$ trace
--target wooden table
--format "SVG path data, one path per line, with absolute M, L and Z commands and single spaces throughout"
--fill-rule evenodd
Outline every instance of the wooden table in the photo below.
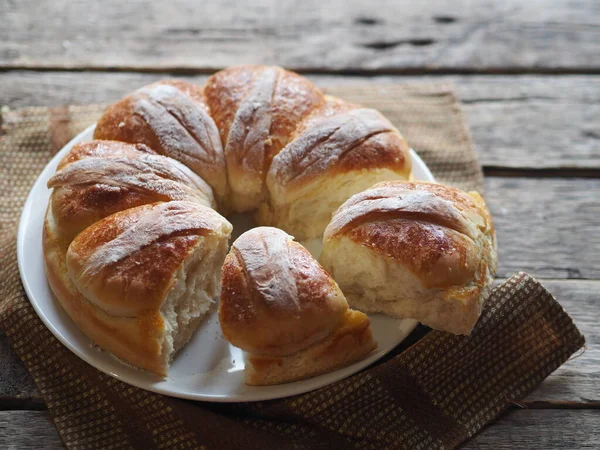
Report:
M 305 73 L 320 86 L 369 80 L 373 83 L 424 81 L 454 81 L 486 174 L 486 196 L 496 221 L 500 248 L 499 279 L 523 269 L 543 281 L 572 316 L 587 339 L 587 351 L 552 374 L 539 389 L 464 446 L 471 449 L 536 448 L 597 448 L 600 444 L 600 144 L 600 2 L 596 0 L 437 0 L 415 2 L 408 0 L 376 1 L 342 0 L 327 2 L 320 0 L 288 1 L 260 0 L 249 3 L 221 0 L 208 4 L 187 0 L 160 3 L 139 1 L 70 2 L 66 0 L 0 0 L 0 103 L 12 107 L 113 101 L 134 88 L 165 76 L 179 76 L 200 83 L 217 68 L 242 63 L 279 64 Z M 62 445 L 36 388 L 4 336 L 0 336 L 0 448 L 58 448 Z

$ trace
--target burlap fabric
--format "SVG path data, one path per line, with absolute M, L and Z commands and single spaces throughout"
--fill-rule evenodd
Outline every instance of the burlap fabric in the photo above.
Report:
M 566 313 L 540 283 L 525 274 L 516 275 L 494 290 L 473 333 L 467 338 L 434 331 L 426 334 L 422 326 L 405 343 L 384 361 L 348 379 L 310 393 L 276 401 L 242 404 L 213 404 L 182 401 L 134 388 L 94 369 L 62 346 L 42 324 L 25 296 L 18 273 L 15 250 L 18 217 L 29 188 L 50 157 L 76 133 L 95 120 L 102 111 L 102 105 L 55 108 L 2 109 L 0 145 L 1 194 L 0 199 L 0 323 L 18 356 L 22 359 L 45 400 L 61 437 L 68 448 L 93 448 L 318 449 L 322 448 L 401 449 L 455 448 L 495 418 L 513 402 L 523 398 L 585 343 L 584 339 Z M 440 85 L 406 86 L 362 86 L 337 87 L 328 91 L 348 100 L 376 107 L 388 116 L 425 160 L 439 181 L 468 189 L 482 190 L 482 176 L 451 87 Z

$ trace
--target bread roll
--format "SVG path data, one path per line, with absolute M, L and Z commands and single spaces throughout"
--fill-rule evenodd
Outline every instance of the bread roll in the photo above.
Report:
M 325 233 L 321 262 L 339 284 L 351 306 L 365 312 L 381 312 L 395 317 L 416 319 L 433 328 L 457 334 L 469 334 L 479 317 L 485 299 L 490 291 L 497 262 L 495 233 L 490 213 L 480 195 L 474 192 L 466 193 L 454 188 L 433 183 L 415 182 L 383 182 L 352 197 L 337 210 Z
M 320 237 L 331 218 L 331 214 L 349 197 L 383 180 L 408 179 L 411 172 L 411 162 L 408 146 L 396 129 L 379 113 L 375 110 L 349 104 L 330 97 L 326 104 L 314 111 L 298 128 L 291 142 L 273 158 L 266 180 L 270 199 L 259 208 L 259 223 L 279 227 L 294 235 L 298 240 L 303 240 Z
M 94 139 L 119 141 L 131 143 L 142 143 L 159 153 L 180 161 L 199 175 L 213 188 L 215 195 L 220 202 L 227 195 L 227 184 L 224 155 L 218 130 L 205 104 L 201 87 L 179 80 L 164 80 L 141 88 L 118 102 L 108 107 L 98 122 L 94 134 Z
M 304 77 L 275 66 L 256 66 L 248 65 L 234 67 L 220 71 L 208 79 L 204 89 L 206 102 L 220 132 L 225 154 L 230 189 L 229 208 L 237 212 L 244 212 L 257 208 L 266 197 L 265 178 L 272 159 L 289 141 L 302 118 L 324 103 L 324 98 L 320 91 Z
M 58 232 L 68 245 L 77 234 L 95 222 L 112 214 L 132 207 L 159 201 L 188 200 L 213 208 L 215 204 L 211 188 L 197 175 L 185 166 L 173 159 L 156 154 L 150 149 L 142 144 L 133 145 L 114 141 L 94 141 L 76 145 L 59 164 L 58 171 L 48 180 L 48 187 L 54 189 L 50 204 Z
M 48 279 L 51 287 L 63 307 L 72 319 L 96 344 L 132 365 L 162 376 L 166 375 L 169 363 L 176 351 L 188 341 L 213 302 L 219 296 L 219 278 L 220 268 L 228 249 L 228 241 L 232 227 L 226 220 L 213 210 L 194 202 L 174 201 L 145 205 L 123 211 L 102 219 L 78 234 L 65 252 L 49 207 L 44 229 L 44 249 Z
M 268 385 L 288 382 L 317 375 L 361 359 L 377 347 L 372 338 L 368 317 L 360 312 L 349 310 L 346 300 L 335 282 L 323 269 L 308 251 L 283 231 L 268 227 L 259 227 L 242 234 L 234 243 L 222 268 L 222 290 L 219 308 L 219 318 L 224 337 L 231 343 L 248 353 L 245 372 L 246 383 L 252 385 Z

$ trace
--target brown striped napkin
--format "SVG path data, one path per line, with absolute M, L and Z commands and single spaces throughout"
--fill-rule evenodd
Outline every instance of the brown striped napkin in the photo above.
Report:
M 349 448 L 372 449 L 454 448 L 480 430 L 514 402 L 522 399 L 584 344 L 584 339 L 567 314 L 539 282 L 521 272 L 494 290 L 472 335 L 465 337 L 420 328 L 383 361 L 358 374 L 317 391 L 285 399 L 247 404 L 214 404 L 177 400 L 132 387 L 92 368 L 61 345 L 43 325 L 24 294 L 17 268 L 15 245 L 18 217 L 29 188 L 51 156 L 79 131 L 100 116 L 102 105 L 55 108 L 2 109 L 0 136 L 0 311 L 0 325 L 35 381 L 65 445 L 70 448 L 99 448 L 310 449 Z M 418 86 L 381 86 L 361 85 L 335 88 L 328 91 L 347 100 L 379 108 L 403 133 L 413 148 L 417 149 L 439 181 L 465 189 L 482 190 L 482 175 L 451 87 L 434 84 Z

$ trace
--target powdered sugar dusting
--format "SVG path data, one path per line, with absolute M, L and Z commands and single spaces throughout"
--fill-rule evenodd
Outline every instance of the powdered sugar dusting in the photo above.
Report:
M 48 182 L 48 187 L 71 186 L 81 184 L 103 184 L 109 186 L 134 188 L 138 190 L 151 191 L 170 199 L 202 198 L 204 203 L 210 206 L 214 203 L 211 188 L 198 176 L 182 164 L 169 158 L 158 155 L 140 153 L 135 155 L 117 156 L 89 157 L 75 161 L 56 173 Z
M 273 182 L 285 185 L 313 176 L 321 174 L 339 162 L 351 151 L 371 136 L 381 133 L 394 131 L 394 127 L 379 113 L 375 109 L 358 108 L 327 117 L 320 121 L 313 121 L 314 125 L 305 130 L 302 134 L 289 144 L 274 158 L 269 171 L 268 178 Z
M 210 166 L 224 167 L 224 160 L 221 142 L 216 125 L 202 104 L 199 104 L 175 87 L 167 84 L 155 84 L 141 89 L 132 96 L 132 106 L 135 114 L 143 118 L 153 131 L 167 155 L 185 163 L 201 175 L 206 175 L 215 169 Z
M 260 292 L 265 301 L 283 305 L 287 308 L 301 309 L 298 299 L 299 297 L 294 264 L 290 253 L 293 237 L 278 229 L 267 227 L 259 227 L 246 232 L 234 242 L 233 247 L 237 250 L 237 254 L 245 268 L 249 279 L 253 284 L 255 289 Z
M 225 148 L 225 152 L 228 162 L 233 161 L 236 165 L 240 165 L 245 172 L 262 173 L 266 160 L 266 154 L 265 143 L 268 139 L 272 121 L 272 105 L 273 95 L 279 72 L 275 67 L 269 67 L 264 70 L 255 81 L 249 95 L 240 103 L 230 129 Z
M 133 220 L 132 224 L 114 239 L 96 248 L 82 264 L 81 282 L 88 283 L 106 267 L 127 257 L 158 240 L 176 233 L 194 230 L 201 234 L 221 227 L 228 222 L 215 211 L 190 202 L 181 202 L 177 201 L 153 205 L 149 207 L 143 207 L 130 215 Z
M 418 190 L 412 189 L 410 184 L 397 184 L 387 183 L 382 186 L 377 186 L 354 196 L 339 208 L 333 217 L 325 232 L 325 239 L 355 227 L 367 221 L 378 220 L 410 219 L 422 221 L 449 228 L 471 238 L 475 237 L 476 233 L 464 215 L 452 202 L 426 190 Z

